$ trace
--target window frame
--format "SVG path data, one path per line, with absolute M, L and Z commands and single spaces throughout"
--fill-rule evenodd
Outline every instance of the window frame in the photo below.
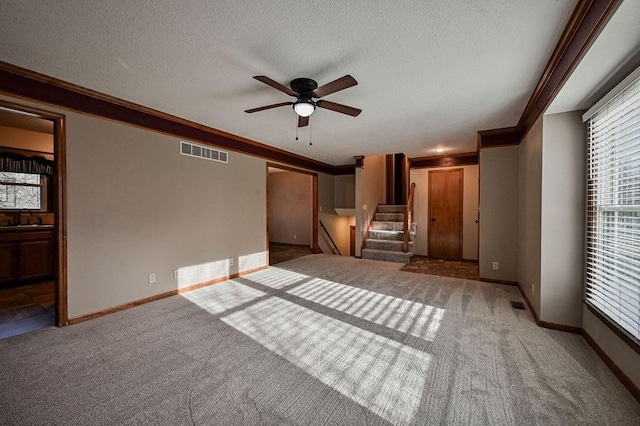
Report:
M 593 314 L 636 352 L 640 354 L 640 313 L 635 327 L 631 324 L 627 325 L 635 330 L 637 337 L 620 323 L 625 321 L 619 321 L 611 317 L 592 300 L 598 299 L 591 296 L 590 289 L 593 293 L 593 279 L 588 277 L 590 270 L 590 250 L 601 243 L 596 240 L 606 234 L 607 228 L 598 228 L 607 213 L 613 213 L 616 217 L 627 212 L 632 212 L 640 214 L 640 204 L 628 204 L 623 201 L 636 198 L 633 194 L 620 196 L 626 192 L 624 180 L 628 177 L 618 163 L 614 167 L 610 162 L 604 163 L 604 167 L 616 177 L 612 181 L 616 183 L 611 185 L 606 189 L 613 190 L 606 195 L 610 197 L 608 201 L 615 200 L 616 205 L 608 205 L 598 201 L 600 194 L 597 189 L 592 188 L 592 181 L 590 164 L 594 156 L 591 152 L 593 148 L 591 122 L 600 112 L 604 108 L 615 104 L 621 94 L 634 86 L 636 91 L 640 82 L 640 67 L 638 67 L 583 115 L 583 120 L 587 125 L 588 138 L 587 143 L 587 173 L 585 183 L 586 198 L 585 251 L 585 280 L 583 298 L 585 304 L 589 311 Z M 640 104 L 634 104 L 632 111 L 638 114 L 629 114 L 632 120 L 640 122 Z M 615 221 L 608 232 L 618 233 L 622 227 L 619 222 Z M 626 299 L 618 294 L 618 317 Z M 629 300 L 633 302 L 638 302 L 638 306 L 634 306 L 633 316 L 636 309 L 640 310 L 640 298 L 632 295 Z M 637 169 L 640 158 L 623 163 Z M 633 235 L 631 243 L 640 242 L 640 236 Z M 640 291 L 640 282 L 632 290 L 632 294 Z M 622 243 L 617 240 L 613 249 L 618 252 L 623 250 L 616 250 Z M 633 155 L 639 150 L 631 142 Z M 598 157 L 598 166 L 603 167 L 602 159 Z M 614 286 L 606 287 L 600 283 L 605 290 L 612 290 Z M 611 309 L 612 314 L 616 313 L 615 309 Z M 593 232 L 599 232 L 595 235 L 589 235 Z M 614 272 L 623 269 L 617 267 Z M 602 302 L 603 309 L 607 303 Z M 633 91 L 633 97 L 638 92 Z M 635 136 L 632 141 L 637 141 Z M 617 286 L 622 287 L 623 283 Z
M 10 182 L 4 181 L 0 176 L 0 185 L 12 186 L 29 187 L 34 187 L 40 189 L 40 207 L 38 208 L 4 208 L 0 206 L 0 212 L 14 213 L 25 210 L 37 212 L 41 212 L 46 211 L 46 202 L 47 186 L 45 176 L 40 174 L 32 173 L 24 173 L 12 172 L 6 171 L 8 172 L 0 172 L 3 173 L 26 174 L 35 175 L 39 177 L 39 184 L 31 183 L 14 182 Z

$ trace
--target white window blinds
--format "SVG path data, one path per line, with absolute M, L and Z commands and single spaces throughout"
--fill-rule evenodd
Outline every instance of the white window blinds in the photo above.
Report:
M 640 340 L 640 79 L 637 72 L 624 81 L 616 94 L 610 95 L 584 115 L 588 124 L 587 228 L 586 265 L 586 301 L 604 314 L 637 341 Z

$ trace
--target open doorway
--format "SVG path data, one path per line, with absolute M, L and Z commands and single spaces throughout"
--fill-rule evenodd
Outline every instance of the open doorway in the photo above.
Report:
M 418 224 L 413 256 L 410 264 L 405 265 L 401 270 L 412 272 L 453 277 L 471 280 L 478 280 L 479 196 L 479 164 L 463 164 L 465 165 L 443 167 L 435 166 L 411 168 L 411 181 L 416 183 L 416 190 L 414 202 L 414 214 L 416 223 Z
M 267 237 L 270 265 L 306 255 L 319 252 L 318 245 L 318 189 L 317 174 L 279 165 L 267 163 Z
M 64 117 L 60 115 L 0 100 L 0 339 L 55 325 L 61 326 L 67 324 L 66 297 L 66 278 L 64 260 L 63 192 L 65 155 L 64 150 Z

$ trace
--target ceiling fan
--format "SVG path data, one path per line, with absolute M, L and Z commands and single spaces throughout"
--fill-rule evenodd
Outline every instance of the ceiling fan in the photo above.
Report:
M 314 101 L 313 98 L 321 98 L 330 94 L 349 88 L 358 84 L 356 80 L 350 75 L 347 75 L 338 79 L 319 87 L 316 81 L 308 78 L 296 78 L 290 82 L 290 87 L 285 86 L 265 76 L 254 76 L 255 79 L 264 83 L 293 97 L 297 98 L 295 102 L 284 102 L 251 109 L 244 111 L 247 113 L 252 113 L 283 106 L 292 105 L 294 110 L 298 116 L 298 127 L 303 127 L 308 125 L 309 121 L 309 116 L 314 112 L 316 107 L 327 109 L 355 117 L 361 113 L 360 109 L 324 100 L 320 100 Z

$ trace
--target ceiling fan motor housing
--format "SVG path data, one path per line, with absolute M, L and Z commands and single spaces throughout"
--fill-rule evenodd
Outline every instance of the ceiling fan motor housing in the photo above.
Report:
M 311 79 L 307 78 L 296 78 L 290 82 L 291 89 L 299 94 L 301 98 L 306 98 L 311 99 L 312 93 L 318 86 L 317 82 Z
M 291 89 L 299 94 L 298 100 L 293 105 L 294 111 L 301 117 L 307 117 L 313 113 L 316 107 L 315 103 L 312 99 L 314 90 L 318 87 L 317 82 L 308 78 L 298 78 L 291 81 L 290 85 Z

